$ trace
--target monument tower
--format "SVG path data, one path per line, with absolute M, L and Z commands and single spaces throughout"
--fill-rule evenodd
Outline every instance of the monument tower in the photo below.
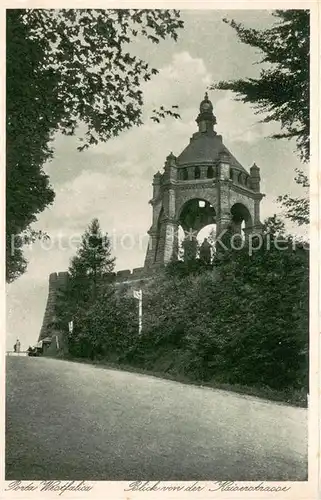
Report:
M 240 233 L 244 230 L 245 235 L 260 231 L 260 203 L 263 196 L 260 192 L 260 171 L 254 162 L 249 172 L 243 167 L 224 145 L 222 138 L 214 129 L 216 118 L 213 112 L 213 106 L 206 92 L 204 100 L 200 104 L 199 113 L 196 119 L 198 131 L 193 134 L 187 147 L 177 157 L 170 153 L 166 160 L 163 173 L 157 172 L 153 180 L 153 196 L 150 202 L 153 210 L 152 226 L 148 232 L 150 239 L 145 260 L 145 268 L 166 264 L 178 255 L 178 229 L 180 225 L 185 233 L 196 235 L 206 225 L 215 223 L 218 235 L 228 228 L 235 233 Z
M 117 271 L 115 278 L 116 286 L 142 287 L 145 279 L 151 279 L 158 267 L 168 263 L 178 255 L 178 230 L 179 226 L 194 238 L 201 229 L 207 225 L 215 223 L 219 234 L 227 227 L 235 233 L 241 233 L 244 229 L 245 235 L 260 231 L 260 202 L 263 196 L 260 192 L 260 170 L 254 163 L 249 172 L 243 167 L 223 144 L 222 136 L 217 134 L 214 128 L 216 121 L 213 111 L 213 106 L 206 93 L 197 117 L 198 131 L 192 136 L 188 145 L 177 158 L 171 153 L 166 159 L 163 173 L 156 172 L 153 181 L 153 196 L 150 202 L 153 209 L 152 225 L 149 231 L 150 243 L 147 250 L 144 267 L 134 269 Z M 57 298 L 60 292 L 66 288 L 68 281 L 68 271 L 50 274 L 48 298 L 39 340 L 55 335 L 56 308 Z

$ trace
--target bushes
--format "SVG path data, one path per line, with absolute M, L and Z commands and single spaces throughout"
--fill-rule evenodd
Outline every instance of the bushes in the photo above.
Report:
M 87 308 L 80 309 L 75 317 L 74 324 L 74 330 L 68 341 L 70 354 L 79 357 L 89 357 L 92 359 L 111 356 L 115 358 L 123 356 L 123 353 L 128 351 L 133 344 L 137 329 L 134 316 L 134 300 L 116 293 L 115 288 L 111 285 L 106 285 L 105 289 L 101 290 L 96 301 L 92 303 L 87 304 Z
M 140 366 L 150 369 L 152 363 L 159 364 L 158 357 L 168 356 L 170 349 L 174 363 L 168 370 L 175 372 L 180 365 L 180 372 L 192 380 L 203 381 L 218 381 L 255 387 L 268 387 L 278 390 L 307 388 L 308 368 L 308 252 L 300 249 L 280 251 L 274 248 L 268 251 L 264 248 L 249 257 L 247 250 L 225 254 L 214 269 L 185 275 L 181 273 L 182 265 L 178 264 L 178 276 L 175 272 L 175 264 L 171 265 L 170 273 L 151 290 L 146 290 L 144 296 L 144 335 L 131 352 L 131 359 Z
M 137 303 L 133 298 L 115 292 L 114 286 L 109 284 L 94 303 L 78 312 L 75 332 L 69 343 L 70 352 L 75 356 L 100 357 L 151 371 L 164 373 L 198 382 L 229 384 L 280 391 L 286 394 L 308 390 L 308 251 L 300 249 L 294 250 L 290 247 L 282 251 L 272 248 L 268 251 L 263 247 L 250 257 L 246 248 L 242 251 L 230 251 L 216 259 L 212 268 L 201 266 L 194 262 L 191 270 L 179 263 L 170 265 L 163 275 L 148 283 L 143 290 L 143 332 L 139 338 L 137 331 Z

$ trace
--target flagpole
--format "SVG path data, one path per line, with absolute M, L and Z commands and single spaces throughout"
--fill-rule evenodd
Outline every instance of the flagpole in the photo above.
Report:
M 133 290 L 133 295 L 135 299 L 138 299 L 138 331 L 139 335 L 141 334 L 142 330 L 142 291 L 141 289 L 138 291 Z
M 142 330 L 142 292 L 140 289 L 139 304 L 139 335 L 141 334 Z

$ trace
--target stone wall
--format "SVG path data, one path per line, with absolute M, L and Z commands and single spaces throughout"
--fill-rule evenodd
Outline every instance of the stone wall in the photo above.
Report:
M 46 307 L 42 324 L 38 340 L 39 341 L 47 337 L 51 337 L 57 333 L 54 326 L 55 320 L 55 311 L 57 298 L 59 291 L 65 290 L 68 282 L 68 272 L 59 272 L 50 274 L 49 279 L 48 295 Z M 144 286 L 144 283 L 148 280 L 152 279 L 157 270 L 158 269 L 149 269 L 148 273 L 144 267 L 140 267 L 132 270 L 121 270 L 114 274 L 115 278 L 116 286 L 123 289 L 125 288 L 131 294 L 133 289 L 138 289 Z
M 47 302 L 43 320 L 38 340 L 39 341 L 49 336 L 51 336 L 52 324 L 55 320 L 55 308 L 58 292 L 66 288 L 68 279 L 68 272 L 59 272 L 57 273 L 51 273 L 49 277 L 49 282 Z

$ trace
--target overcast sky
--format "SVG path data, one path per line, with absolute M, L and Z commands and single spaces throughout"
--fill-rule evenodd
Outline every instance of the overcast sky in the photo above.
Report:
M 68 249 L 67 242 L 69 236 L 80 237 L 92 219 L 97 216 L 103 229 L 112 236 L 117 260 L 116 269 L 130 269 L 143 265 L 147 239 L 145 235 L 151 224 L 152 209 L 148 203 L 152 194 L 152 179 L 157 170 L 162 170 L 166 156 L 172 151 L 177 157 L 187 144 L 192 134 L 197 130 L 196 119 L 200 102 L 208 85 L 222 79 L 258 76 L 259 67 L 255 64 L 261 55 L 255 50 L 240 43 L 234 31 L 221 21 L 226 16 L 253 27 L 266 28 L 274 21 L 270 11 L 188 11 L 181 13 L 186 25 L 177 42 L 169 41 L 153 46 L 145 41 L 135 44 L 134 51 L 161 70 L 144 88 L 145 116 L 149 116 L 153 108 L 162 105 L 179 105 L 181 120 L 168 119 L 158 125 L 147 119 L 144 125 L 123 133 L 117 138 L 81 153 L 77 151 L 77 138 L 58 135 L 55 140 L 55 152 L 53 161 L 45 166 L 56 194 L 55 203 L 42 213 L 36 226 L 46 231 L 52 239 L 45 244 L 36 243 L 26 253 L 29 261 L 28 272 L 7 288 L 7 348 L 11 348 L 18 336 L 24 349 L 37 341 L 47 300 L 49 273 L 67 270 L 70 258 L 75 252 L 75 246 Z M 212 101 L 217 119 L 216 131 L 223 136 L 224 143 L 247 170 L 255 161 L 261 169 L 261 191 L 266 195 L 261 204 L 261 220 L 281 210 L 275 202 L 279 194 L 289 193 L 300 196 L 300 189 L 293 180 L 296 167 L 303 168 L 294 152 L 294 143 L 271 140 L 266 137 L 278 130 L 277 124 L 259 124 L 259 118 L 249 106 L 236 102 L 228 92 L 210 91 L 209 96 Z

